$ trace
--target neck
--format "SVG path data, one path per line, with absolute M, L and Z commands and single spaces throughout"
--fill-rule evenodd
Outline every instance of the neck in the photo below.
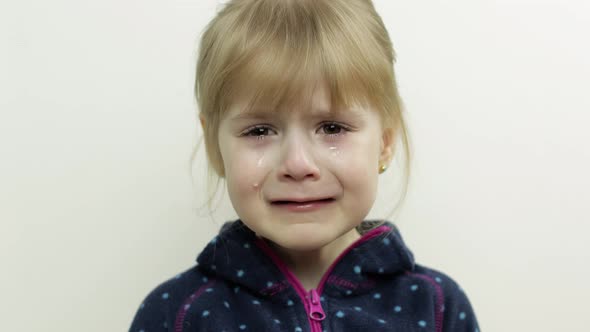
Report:
M 360 235 L 354 227 L 353 229 L 325 246 L 313 250 L 303 251 L 296 251 L 281 247 L 274 243 L 270 242 L 270 245 L 274 248 L 278 255 L 285 263 L 291 272 L 295 275 L 306 291 L 317 288 L 320 281 L 331 265 L 346 248 L 353 244 L 356 240 L 360 238 Z

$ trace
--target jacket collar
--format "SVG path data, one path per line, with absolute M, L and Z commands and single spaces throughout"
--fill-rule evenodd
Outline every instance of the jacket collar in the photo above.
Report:
M 233 285 L 235 293 L 244 288 L 262 295 L 270 296 L 289 288 L 290 284 L 286 275 L 282 272 L 276 255 L 269 251 L 270 247 L 265 243 L 239 219 L 232 222 L 225 222 L 218 235 L 213 238 L 197 258 L 198 267 L 211 277 L 229 282 Z M 387 276 L 414 270 L 414 260 L 412 252 L 406 247 L 396 226 L 388 221 L 366 220 L 357 228 L 362 236 L 341 254 L 327 273 L 324 284 L 319 287 L 332 295 L 343 295 L 347 296 L 367 292 L 381 279 Z

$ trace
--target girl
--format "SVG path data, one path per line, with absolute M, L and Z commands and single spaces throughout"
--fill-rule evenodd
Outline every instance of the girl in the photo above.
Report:
M 197 258 L 197 264 L 155 288 L 144 300 L 134 318 L 130 331 L 411 331 L 478 331 L 477 321 L 467 296 L 451 278 L 442 273 L 417 264 L 395 226 L 389 221 L 364 220 L 376 199 L 378 177 L 392 161 L 397 140 L 401 139 L 408 157 L 406 127 L 393 69 L 394 51 L 386 29 L 370 0 L 234 0 L 228 2 L 208 26 L 202 37 L 197 67 L 196 92 L 209 164 L 218 176 L 225 179 L 230 199 L 240 219 L 225 224 Z

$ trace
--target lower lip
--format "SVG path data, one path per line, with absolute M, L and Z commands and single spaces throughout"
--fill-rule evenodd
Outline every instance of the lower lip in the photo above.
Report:
M 283 209 L 293 212 L 309 212 L 317 210 L 329 205 L 335 201 L 333 200 L 327 200 L 323 201 L 316 201 L 301 203 L 290 203 L 276 204 L 272 204 L 272 206 Z

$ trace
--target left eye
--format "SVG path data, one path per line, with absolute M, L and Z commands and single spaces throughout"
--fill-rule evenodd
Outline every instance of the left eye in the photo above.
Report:
M 334 136 L 340 134 L 340 133 L 342 130 L 346 130 L 346 128 L 336 123 L 329 123 L 325 124 L 321 127 L 324 129 L 324 133 L 328 134 L 330 136 Z
M 257 126 L 247 131 L 242 135 L 247 136 L 252 136 L 260 138 L 266 136 L 268 136 L 268 132 L 270 131 L 270 128 L 266 126 Z

